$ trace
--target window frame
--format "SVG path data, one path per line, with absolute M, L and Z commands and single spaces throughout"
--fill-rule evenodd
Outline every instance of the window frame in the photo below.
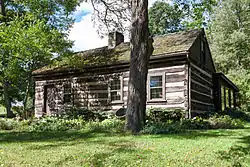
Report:
M 147 85 L 147 101 L 151 102 L 162 101 L 166 101 L 166 73 L 164 72 L 162 73 L 160 73 L 148 74 Z M 151 92 L 150 81 L 151 77 L 153 77 L 154 76 L 161 76 L 162 78 L 162 98 L 151 98 Z
M 109 91 L 108 89 L 108 97 L 111 103 L 111 104 L 122 103 L 123 103 L 123 76 L 119 76 L 119 78 L 110 78 L 109 83 L 110 83 L 108 87 Z M 119 80 L 120 82 L 120 90 L 116 89 L 118 90 L 111 90 L 111 85 L 113 80 Z M 120 100 L 112 100 L 111 95 L 112 92 L 119 92 L 120 94 Z

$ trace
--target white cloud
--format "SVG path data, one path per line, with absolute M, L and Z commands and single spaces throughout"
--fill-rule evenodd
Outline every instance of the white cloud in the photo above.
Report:
M 81 51 L 94 48 L 101 47 L 107 45 L 108 40 L 107 37 L 101 39 L 98 35 L 97 33 L 97 29 L 93 27 L 93 23 L 91 20 L 91 16 L 93 11 L 93 7 L 90 3 L 82 2 L 79 7 L 78 5 L 76 12 L 73 15 L 76 17 L 81 17 L 79 21 L 79 18 L 77 18 L 77 23 L 76 21 L 70 31 L 69 38 L 74 41 L 74 45 L 73 50 L 76 51 Z M 153 6 L 152 5 L 156 0 L 149 0 L 149 7 Z M 81 16 L 82 12 L 86 13 Z M 127 38 L 124 39 L 128 40 Z
M 75 41 L 74 44 L 73 50 L 76 51 L 80 51 L 90 49 L 107 45 L 107 38 L 103 38 L 101 39 L 98 35 L 96 31 L 96 28 L 93 27 L 93 24 L 91 20 L 91 14 L 84 16 L 82 20 L 80 22 L 74 23 L 74 24 L 69 35 L 69 37 L 70 39 Z

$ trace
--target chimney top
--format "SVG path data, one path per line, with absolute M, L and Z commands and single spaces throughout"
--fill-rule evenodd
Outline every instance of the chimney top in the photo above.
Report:
M 110 32 L 108 35 L 108 48 L 111 49 L 115 48 L 116 46 L 124 42 L 124 35 L 122 33 L 115 31 L 114 32 Z

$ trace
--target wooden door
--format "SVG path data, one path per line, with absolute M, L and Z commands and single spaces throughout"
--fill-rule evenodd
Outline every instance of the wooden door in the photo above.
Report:
M 45 89 L 44 96 L 44 111 L 45 115 L 50 115 L 55 113 L 56 111 L 56 89 L 54 85 L 46 85 L 44 91 Z

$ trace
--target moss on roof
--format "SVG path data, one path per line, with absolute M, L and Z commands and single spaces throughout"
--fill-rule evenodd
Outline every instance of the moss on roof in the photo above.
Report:
M 109 65 L 117 63 L 128 62 L 130 58 L 130 52 L 129 43 L 122 43 L 113 49 L 109 49 L 107 46 L 103 47 L 80 52 L 76 52 L 73 56 L 66 60 L 54 63 L 54 64 L 38 69 L 33 72 L 34 75 L 39 74 L 45 74 L 51 72 L 56 72 L 75 69 L 79 69 L 85 67 L 94 66 Z M 168 34 L 154 37 L 154 44 L 153 42 L 154 51 L 152 57 L 158 55 L 168 54 L 180 52 L 188 51 L 198 36 L 201 32 L 201 30 L 196 29 L 192 30 L 175 33 Z

